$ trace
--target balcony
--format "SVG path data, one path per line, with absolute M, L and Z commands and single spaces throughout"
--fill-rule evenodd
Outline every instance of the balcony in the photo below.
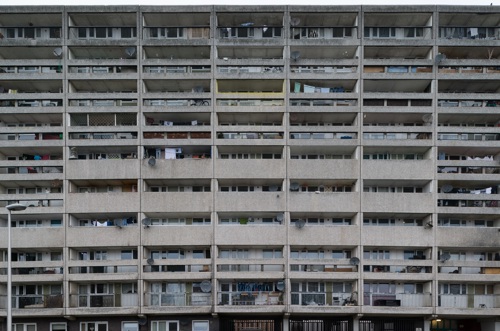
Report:
M 392 210 L 395 212 L 417 213 L 428 212 L 433 208 L 434 204 L 431 193 L 405 193 L 401 194 L 397 193 L 363 193 L 364 211 L 367 212 L 383 212 L 388 210 Z
M 61 38 L 62 32 L 62 28 L 59 26 L 28 26 L 24 27 L 4 27 L 0 28 L 0 40 L 9 42 L 10 41 L 17 41 L 15 42 L 26 41 L 27 44 L 33 40 L 42 41 L 55 40 L 59 42 Z
M 391 307 L 386 309 L 398 309 L 394 307 L 411 307 L 415 308 L 422 307 L 432 307 L 432 297 L 431 293 L 411 294 L 402 293 L 390 294 L 384 294 L 370 293 L 364 292 L 364 306 L 383 307 Z
M 159 293 L 149 292 L 145 294 L 146 306 L 151 307 L 175 307 L 198 306 L 212 306 L 212 297 L 211 293 Z
M 449 308 L 454 308 L 459 309 L 463 312 L 465 312 L 463 309 L 469 310 L 478 308 L 487 310 L 493 308 L 500 308 L 500 295 L 496 294 L 479 295 L 475 294 L 439 294 L 438 299 L 438 307 L 448 308 L 450 313 L 455 312 Z
M 154 27 L 150 26 L 143 29 L 143 38 L 147 40 L 208 40 L 210 37 L 210 27 Z
M 111 26 L 81 26 L 75 27 L 69 26 L 69 39 L 78 40 L 104 40 L 108 41 L 113 40 L 135 41 L 137 37 L 137 30 L 135 26 L 110 27 Z
M 12 301 L 13 299 L 12 309 L 42 309 L 59 308 L 63 308 L 63 302 L 64 298 L 62 294 L 57 295 L 27 295 L 13 296 Z
M 177 192 L 179 193 L 171 192 L 144 192 L 142 195 L 141 209 L 150 212 L 163 212 L 167 210 L 170 212 L 207 212 L 212 210 L 213 199 L 212 198 L 212 193 L 208 192 Z
M 137 294 L 71 294 L 70 297 L 70 308 L 106 308 L 131 307 L 129 308 L 137 307 L 139 302 Z
M 237 306 L 259 306 L 280 305 L 284 305 L 283 298 L 283 293 L 275 291 L 264 291 L 259 290 L 255 291 L 250 291 L 232 292 L 218 291 L 218 305 Z
M 73 213 L 100 212 L 107 212 L 114 208 L 120 207 L 120 211 L 125 212 L 137 212 L 139 209 L 139 195 L 131 191 L 129 192 L 91 193 L 72 193 L 68 194 L 66 202 L 67 210 Z

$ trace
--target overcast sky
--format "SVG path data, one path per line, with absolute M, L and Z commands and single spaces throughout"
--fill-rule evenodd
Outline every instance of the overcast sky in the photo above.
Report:
M 234 5 L 376 5 L 380 4 L 387 5 L 409 5 L 413 4 L 420 5 L 430 5 L 434 4 L 445 5 L 489 5 L 492 3 L 496 5 L 500 4 L 500 0 L 402 0 L 356 0 L 344 1 L 312 0 L 253 0 L 249 1 L 235 0 L 0 0 L 0 6 L 7 5 L 210 5 L 215 4 L 219 5 L 223 4 Z

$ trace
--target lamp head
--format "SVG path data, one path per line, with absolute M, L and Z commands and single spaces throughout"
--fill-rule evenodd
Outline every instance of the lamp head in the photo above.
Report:
M 21 211 L 26 209 L 28 207 L 24 205 L 19 203 L 15 203 L 13 204 L 7 205 L 6 208 L 7 209 L 10 211 Z

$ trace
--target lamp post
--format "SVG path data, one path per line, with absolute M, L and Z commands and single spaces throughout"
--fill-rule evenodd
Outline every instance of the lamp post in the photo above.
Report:
M 7 271 L 7 331 L 12 331 L 12 269 L 11 264 L 12 260 L 11 251 L 11 215 L 12 211 L 21 211 L 26 209 L 26 206 L 18 203 L 16 203 L 5 206 L 8 211 L 8 243 L 7 258 L 8 262 Z

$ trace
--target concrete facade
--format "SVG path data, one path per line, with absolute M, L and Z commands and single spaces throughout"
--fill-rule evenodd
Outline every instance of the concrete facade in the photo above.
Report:
M 117 6 L 40 6 L 32 7 L 0 7 L 0 206 L 21 202 L 29 208 L 12 214 L 13 321 L 16 331 L 279 331 L 466 331 L 500 331 L 500 213 L 498 193 L 500 181 L 500 8 L 496 6 L 210 6 L 188 7 Z M 0 330 L 6 330 L 7 270 L 7 210 L 2 208 L 0 219 Z

